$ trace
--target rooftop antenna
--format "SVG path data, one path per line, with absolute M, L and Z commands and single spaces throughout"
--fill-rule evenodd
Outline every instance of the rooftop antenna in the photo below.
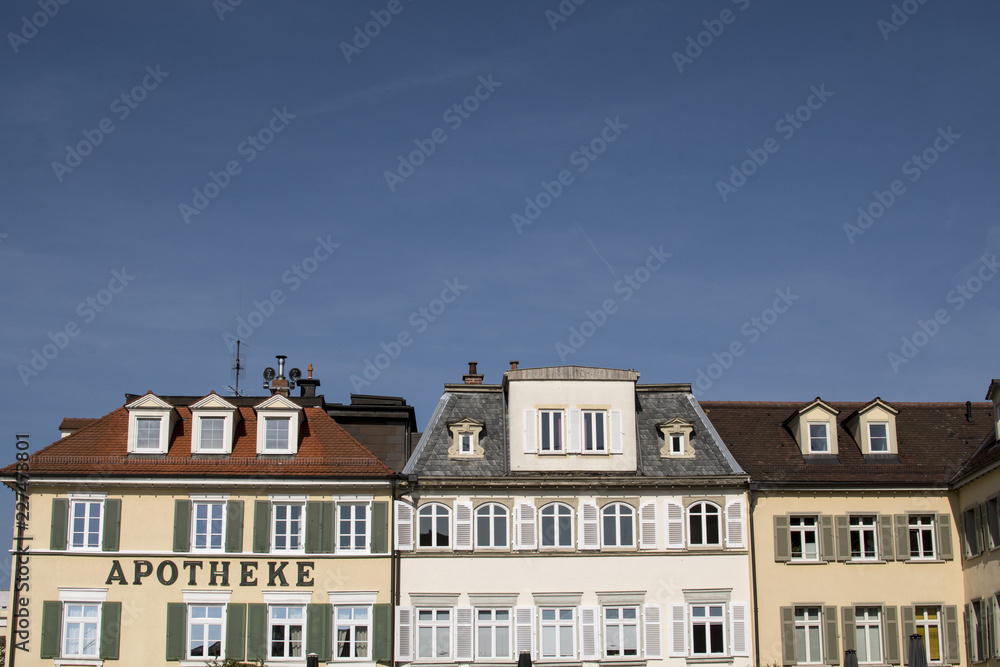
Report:
M 244 396 L 245 392 L 240 390 L 239 386 L 241 373 L 245 371 L 246 365 L 245 357 L 241 350 L 241 339 L 237 337 L 237 342 L 235 354 L 231 362 L 231 377 L 235 383 L 225 387 L 232 392 L 234 396 Z M 240 303 L 238 316 L 242 316 L 242 287 L 240 290 Z

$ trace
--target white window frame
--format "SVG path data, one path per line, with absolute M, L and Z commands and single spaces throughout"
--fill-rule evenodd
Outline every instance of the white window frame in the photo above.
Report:
M 573 549 L 575 544 L 575 520 L 573 508 L 565 503 L 556 501 L 544 505 L 539 511 L 539 528 L 540 532 L 539 547 L 542 549 Z M 569 539 L 568 544 L 560 544 L 561 533 L 559 529 L 560 521 L 560 509 L 568 510 L 569 514 Z M 553 545 L 548 545 L 544 544 L 546 534 L 545 529 L 545 524 L 547 520 L 551 520 L 553 529 L 552 531 Z M 544 512 L 552 507 L 553 513 L 551 518 L 545 516 Z
M 417 529 L 416 534 L 416 547 L 425 549 L 436 548 L 451 548 L 453 540 L 451 536 L 452 532 L 451 524 L 452 518 L 452 509 L 441 503 L 434 502 L 422 505 L 417 509 L 416 516 Z M 422 544 L 422 525 L 425 518 L 425 512 L 430 512 L 431 529 L 430 534 L 432 543 L 427 545 Z M 435 529 L 442 519 L 447 532 L 445 534 L 446 543 L 439 544 L 438 533 Z
M 474 611 L 475 650 L 474 661 L 481 662 L 497 661 L 508 662 L 513 659 L 514 623 L 514 613 L 511 607 L 476 607 Z M 507 646 L 505 655 L 495 655 L 497 643 L 497 629 L 507 629 Z M 487 629 L 489 633 L 489 656 L 482 655 L 481 629 Z M 506 621 L 497 619 L 498 612 L 503 612 L 507 614 Z M 485 621 L 479 617 L 481 613 L 489 613 L 489 618 Z
M 859 606 L 854 608 L 855 620 L 855 638 L 859 664 L 885 664 L 885 648 L 882 630 L 882 608 L 878 606 Z M 877 642 L 879 652 L 878 659 L 872 659 L 871 650 L 873 646 L 873 641 Z M 864 643 L 856 640 L 864 637 Z
M 791 515 L 789 519 L 789 548 L 790 560 L 800 562 L 814 562 L 820 560 L 820 548 L 819 521 L 816 515 Z M 806 538 L 810 533 L 813 539 L 814 555 L 807 555 L 806 546 L 808 542 Z M 801 555 L 795 556 L 794 535 L 799 535 L 801 547 Z M 803 523 L 796 525 L 796 521 L 802 522 L 811 521 L 811 526 Z
M 64 658 L 91 660 L 99 660 L 100 652 L 102 602 L 91 600 L 63 600 L 62 605 L 62 617 L 60 625 L 60 656 Z M 80 650 L 71 654 L 67 649 L 69 642 L 69 630 L 71 625 L 76 627 L 79 634 L 77 640 Z M 93 625 L 94 635 L 91 651 L 85 653 L 85 627 Z M 69 614 L 69 608 L 80 607 L 81 615 L 73 618 Z M 96 616 L 90 617 L 82 616 L 86 609 L 91 607 L 96 609 Z
M 336 603 L 333 610 L 333 661 L 338 662 L 346 662 L 371 661 L 373 635 L 373 606 L 369 604 L 358 604 Z M 349 648 L 350 656 L 341 656 L 339 633 L 341 629 L 348 629 L 348 638 L 345 643 Z M 358 646 L 361 642 L 358 637 L 358 628 L 364 628 L 366 632 L 365 647 L 365 655 L 358 655 Z M 350 612 L 350 618 L 340 619 L 341 610 Z M 365 618 L 359 618 L 354 615 L 361 611 L 365 612 Z
M 868 436 L 869 452 L 875 454 L 887 454 L 891 452 L 889 422 L 867 422 Z M 880 436 L 875 436 L 872 431 L 873 427 L 882 427 L 884 430 L 884 435 Z M 884 448 L 876 449 L 874 444 L 876 439 L 884 440 Z
M 197 449 L 198 453 L 225 453 L 226 445 L 226 416 L 205 415 L 197 417 L 198 424 Z M 206 433 L 210 430 L 215 434 L 216 429 L 206 429 L 207 424 L 218 425 L 218 447 L 210 447 L 206 446 Z
M 225 659 L 226 652 L 227 605 L 222 603 L 204 602 L 188 602 L 186 613 L 185 654 L 188 660 L 205 660 L 214 656 L 204 655 L 196 656 L 191 653 L 194 640 L 193 628 L 197 625 L 207 628 L 218 625 L 220 629 L 220 652 L 218 657 Z M 219 609 L 221 613 L 221 617 L 217 624 L 214 619 L 195 619 L 193 613 L 194 608 Z M 206 652 L 211 645 L 206 635 L 203 639 Z M 196 620 L 202 621 L 196 624 Z
M 560 607 L 544 606 L 538 608 L 538 620 L 539 626 L 537 651 L 540 661 L 575 661 L 577 654 L 577 637 L 578 631 L 577 620 L 579 615 L 577 607 L 560 606 Z M 554 637 L 557 654 L 548 656 L 544 654 L 545 638 L 546 629 L 551 629 L 554 633 Z M 567 653 L 563 652 L 564 647 L 561 640 L 564 635 L 561 629 L 570 628 L 570 635 L 571 650 Z M 565 612 L 570 612 L 570 619 L 563 618 Z M 544 618 L 551 611 L 553 618 L 549 619 Z
M 69 511 L 67 533 L 67 551 L 101 551 L 103 538 L 105 514 L 105 495 L 69 495 Z M 74 545 L 76 509 L 79 504 L 87 506 L 84 519 L 84 544 L 80 546 Z M 90 546 L 86 544 L 88 537 L 94 532 L 89 529 L 89 525 L 92 519 L 90 515 L 90 507 L 93 503 L 98 505 L 98 526 L 96 532 L 96 545 Z
M 305 657 L 306 639 L 306 606 L 301 604 L 268 604 L 267 611 L 267 641 L 266 653 L 269 660 L 286 660 L 290 659 L 298 661 Z M 273 656 L 275 626 L 284 628 L 284 637 L 281 641 L 282 646 L 287 655 Z M 298 625 L 300 636 L 298 641 L 299 647 L 299 655 L 288 655 L 292 647 L 291 630 Z M 292 610 L 301 610 L 301 617 L 297 619 L 292 618 L 276 619 L 273 613 L 278 609 L 285 609 L 287 616 L 291 615 Z
M 794 607 L 794 627 L 797 664 L 824 664 L 823 641 L 823 619 L 821 606 L 803 606 Z M 814 660 L 810 659 L 810 653 L 817 653 L 818 659 Z M 801 660 L 799 655 L 800 650 L 805 654 L 805 660 Z M 813 636 L 815 636 L 816 646 L 813 646 Z
M 810 454 L 827 454 L 831 452 L 829 423 L 825 421 L 821 422 L 807 422 L 807 433 L 809 440 L 809 445 L 808 450 Z M 822 436 L 813 434 L 813 426 L 821 426 L 823 430 Z M 823 443 L 823 448 L 819 449 L 814 446 L 816 441 L 821 438 Z
M 416 607 L 414 615 L 415 660 L 419 662 L 451 662 L 453 653 L 455 608 L 449 607 Z M 421 629 L 429 629 L 431 638 L 431 656 L 421 656 L 422 645 Z M 441 640 L 441 629 L 447 632 L 443 641 L 445 650 L 442 654 L 439 644 Z M 432 619 L 421 619 L 421 614 L 427 612 L 431 613 Z M 442 613 L 448 615 L 443 619 L 439 618 Z
M 371 502 L 344 501 L 336 503 L 336 531 L 337 539 L 336 548 L 337 552 L 350 553 L 366 553 L 370 551 L 371 520 Z M 350 516 L 345 519 L 342 515 L 345 509 L 349 510 Z M 363 510 L 363 517 L 358 517 L 356 513 L 358 509 Z M 343 541 L 346 536 L 348 540 L 348 545 L 343 547 Z M 360 536 L 361 546 L 357 546 L 357 541 Z M 359 533 L 358 529 L 359 523 L 362 527 Z
M 601 542 L 602 548 L 615 547 L 636 547 L 636 510 L 629 504 L 622 502 L 612 502 L 603 506 L 600 513 L 601 529 Z M 631 539 L 630 543 L 624 543 L 622 536 L 627 519 Z M 606 523 L 607 518 L 612 519 L 613 529 L 609 534 Z M 609 510 L 613 510 L 613 514 L 609 514 Z
M 672 432 L 668 434 L 670 441 L 670 455 L 675 456 L 682 456 L 685 454 L 686 446 L 686 435 L 682 432 Z
M 937 548 L 935 532 L 936 520 L 933 515 L 915 515 L 908 515 L 908 547 L 910 560 L 937 560 Z M 930 543 L 930 552 L 929 555 L 924 547 L 925 541 L 929 537 Z M 913 548 L 915 533 L 917 542 L 918 552 L 915 556 Z
M 499 503 L 486 503 L 476 507 L 474 512 L 475 532 L 475 549 L 506 549 L 510 547 L 510 510 L 505 506 Z M 502 520 L 504 544 L 495 544 L 496 524 Z M 480 518 L 485 518 L 488 528 L 485 535 L 481 529 Z M 485 516 L 480 515 L 485 512 Z
M 605 454 L 609 452 L 609 422 L 607 410 L 588 409 L 581 411 L 581 417 L 582 431 L 581 436 L 584 454 Z M 592 442 L 588 440 L 588 435 L 594 435 L 599 442 Z M 602 423 L 598 429 L 595 424 L 599 416 Z
M 687 533 L 689 546 L 710 547 L 722 547 L 723 533 L 723 511 L 720 506 L 710 501 L 702 500 L 691 504 L 687 509 Z M 709 535 L 709 519 L 711 515 L 715 517 L 717 541 L 713 542 L 708 541 Z M 695 541 L 694 521 L 700 516 L 701 540 Z M 714 509 L 714 515 L 705 510 L 710 507 Z M 696 514 L 695 509 L 701 507 L 701 511 Z
M 306 506 L 304 501 L 271 500 L 271 519 L 270 523 L 271 553 L 281 553 L 300 554 L 305 553 L 305 536 Z M 293 533 L 290 528 L 295 519 L 291 518 L 292 508 L 297 508 L 299 512 L 297 534 Z M 285 519 L 279 519 L 278 507 L 285 508 L 286 514 Z M 285 530 L 279 535 L 278 526 L 279 521 L 285 521 Z M 278 545 L 278 537 L 284 537 L 286 541 L 284 548 Z M 297 537 L 298 547 L 291 546 L 291 537 Z
M 213 392 L 188 407 L 192 413 L 191 450 L 192 454 L 204 454 L 213 455 L 230 454 L 232 450 L 236 420 L 241 417 L 238 408 Z M 222 419 L 222 448 L 207 449 L 202 446 L 203 434 L 203 424 L 205 419 Z
M 472 433 L 460 432 L 459 435 L 459 453 L 465 455 L 474 454 L 474 437 Z
M 291 441 L 292 428 L 291 427 L 291 417 L 274 415 L 264 417 L 264 434 L 263 453 L 268 454 L 286 454 L 292 452 Z M 284 446 L 280 447 L 268 446 L 272 440 L 272 435 L 278 436 L 277 433 L 272 434 L 272 426 L 276 427 L 280 424 L 285 424 L 285 429 Z M 279 442 L 276 437 L 273 442 Z
M 939 664 L 946 661 L 944 637 L 945 628 L 942 622 L 943 608 L 939 605 L 914 605 L 914 631 L 922 637 L 924 644 L 926 658 L 929 664 Z M 932 648 L 929 629 L 937 627 L 937 639 L 938 659 L 932 659 Z M 936 610 L 936 619 L 928 618 L 926 612 L 929 608 Z
M 538 452 L 542 454 L 566 454 L 566 411 L 561 409 L 538 409 L 538 427 L 539 431 L 538 444 Z M 555 415 L 558 415 L 558 428 L 553 424 Z
M 191 499 L 191 525 L 190 544 L 192 552 L 207 553 L 220 553 L 225 551 L 225 546 L 227 515 L 225 499 L 200 499 Z M 198 511 L 199 507 L 217 507 L 221 508 L 220 516 L 221 526 L 219 533 L 219 546 L 214 548 L 210 545 L 213 534 L 211 527 L 213 519 L 210 511 L 205 520 L 207 524 L 206 529 L 206 546 L 198 547 Z
M 879 533 L 878 518 L 874 515 L 849 515 L 850 556 L 852 561 L 876 561 L 880 558 L 879 547 Z M 871 534 L 871 556 L 867 552 L 865 545 L 865 533 Z M 859 546 L 859 555 L 855 555 L 854 543 L 856 538 Z
M 728 654 L 728 638 L 726 617 L 728 604 L 720 602 L 706 602 L 704 603 L 693 603 L 689 605 L 688 614 L 690 621 L 689 628 L 690 656 L 695 657 L 707 657 L 724 656 Z M 722 652 L 711 652 L 711 628 L 714 624 L 722 628 Z M 706 652 L 696 652 L 695 647 L 695 627 L 705 625 L 705 632 Z M 712 616 L 711 611 L 715 608 L 721 609 L 721 616 L 717 617 Z M 703 617 L 696 617 L 697 609 L 704 609 L 706 613 Z
M 642 636 L 640 628 L 640 609 L 638 605 L 616 605 L 602 607 L 603 653 L 604 658 L 610 660 L 640 660 L 642 656 Z M 635 637 L 635 654 L 626 654 L 625 641 L 626 632 L 628 628 L 634 629 Z M 618 655 L 611 655 L 612 645 L 611 630 L 615 628 L 618 632 Z M 634 612 L 634 617 L 630 619 L 623 618 L 627 611 Z M 609 618 L 609 612 L 615 612 L 618 616 L 617 620 Z
M 134 451 L 138 453 L 158 453 L 162 450 L 161 443 L 161 434 L 163 426 L 163 418 L 156 416 L 137 416 L 134 447 Z

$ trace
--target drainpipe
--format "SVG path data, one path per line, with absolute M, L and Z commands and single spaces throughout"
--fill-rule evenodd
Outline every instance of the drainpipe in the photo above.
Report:
M 751 575 L 753 606 L 754 639 L 755 649 L 755 664 L 760 667 L 761 663 L 760 648 L 759 622 L 756 568 L 756 545 L 754 525 L 754 508 L 756 499 L 757 483 L 749 482 L 748 497 L 749 537 L 750 541 Z
M 390 643 L 390 667 L 396 667 L 395 650 L 395 627 L 396 611 L 399 601 L 399 553 L 395 546 L 395 515 L 396 501 L 398 497 L 398 483 L 401 475 L 397 474 L 392 477 L 392 509 L 389 530 L 391 561 L 390 602 L 390 622 L 391 626 Z

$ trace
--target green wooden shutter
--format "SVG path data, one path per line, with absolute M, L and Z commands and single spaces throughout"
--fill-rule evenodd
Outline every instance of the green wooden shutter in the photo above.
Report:
M 834 517 L 831 515 L 822 515 L 820 518 L 820 528 L 821 532 L 820 539 L 821 558 L 826 561 L 836 561 L 836 543 L 834 525 Z
M 53 498 L 52 503 L 51 530 L 50 535 L 50 550 L 66 550 L 67 546 L 67 530 L 69 514 L 69 504 L 67 499 L 63 498 Z
M 121 499 L 106 499 L 104 505 L 104 510 L 105 514 L 104 521 L 102 541 L 102 551 L 119 551 L 120 542 Z
M 372 660 L 377 661 L 390 661 L 392 657 L 392 640 L 393 636 L 392 605 L 388 604 L 375 604 L 373 610 L 373 629 Z
M 389 533 L 388 518 L 388 503 L 383 501 L 372 503 L 371 536 L 371 553 L 376 554 L 384 554 L 388 553 L 388 537 Z
M 306 502 L 306 532 L 305 549 L 306 553 L 333 553 L 335 542 L 335 510 L 333 501 L 325 501 L 321 502 Z
M 166 655 L 166 661 L 179 661 L 184 659 L 185 655 L 186 625 L 186 605 L 182 603 L 167 603 Z
M 266 656 L 267 630 L 267 604 L 252 603 L 247 605 L 247 641 L 246 660 L 264 660 Z
M 334 553 L 336 541 L 336 509 L 334 501 L 323 502 L 323 509 L 321 527 L 321 542 L 320 547 L 322 553 Z
M 909 536 L 909 530 L 908 515 L 894 515 L 896 546 L 896 559 L 902 561 L 909 560 L 910 555 Z
M 848 516 L 845 515 L 835 516 L 837 543 L 837 561 L 846 561 L 850 560 L 851 551 L 850 544 L 850 529 Z
M 957 610 L 957 606 L 947 606 L 945 609 L 945 623 L 946 651 L 948 663 L 956 664 L 960 659 L 960 646 L 958 626 Z
M 119 653 L 121 622 L 121 602 L 105 602 L 102 604 L 101 619 L 100 654 L 101 659 L 119 660 Z
M 776 562 L 786 562 L 790 560 L 789 520 L 787 516 L 777 515 L 774 518 L 774 549 Z
M 225 657 L 241 660 L 245 659 L 246 629 L 247 604 L 229 603 L 227 607 L 227 619 Z
M 851 650 L 856 650 L 855 619 L 855 613 L 853 607 L 842 607 L 841 611 L 843 631 L 842 635 L 843 647 L 844 651 Z
M 270 549 L 270 501 L 258 500 L 254 504 L 254 521 L 252 545 L 253 552 L 258 553 L 267 553 Z
M 307 609 L 307 616 L 306 653 L 315 653 L 319 658 L 320 662 L 325 662 L 332 659 L 332 639 L 333 607 L 329 604 L 308 604 Z
M 902 644 L 903 660 L 904 664 L 909 664 L 909 637 L 915 633 L 915 619 L 914 608 L 911 606 L 903 606 L 901 609 L 903 640 Z
M 784 665 L 791 665 L 796 664 L 795 629 L 794 607 L 780 607 L 780 617 L 782 648 L 782 661 Z
M 900 640 L 899 625 L 896 606 L 887 606 L 884 608 L 885 620 L 886 652 L 886 661 L 891 664 L 900 664 Z
M 838 643 L 837 606 L 830 605 L 823 608 L 823 617 L 825 633 L 825 649 L 826 653 L 825 660 L 827 664 L 834 665 L 840 664 L 840 653 Z
M 936 517 L 938 557 L 944 560 L 951 560 L 954 558 L 952 542 L 952 534 L 950 516 L 947 514 L 938 514 Z
M 877 525 L 880 537 L 879 552 L 880 559 L 884 561 L 890 561 L 894 560 L 894 541 L 895 543 L 893 528 L 892 515 L 879 515 L 877 518 Z
M 243 501 L 239 500 L 227 501 L 226 510 L 227 515 L 225 543 L 225 551 L 229 553 L 238 553 L 243 551 Z
M 186 552 L 190 551 L 190 532 L 191 510 L 191 501 L 184 499 L 177 499 L 175 502 L 173 548 L 173 552 Z
M 40 653 L 41 658 L 59 658 L 60 649 L 62 604 L 58 601 L 44 601 L 42 609 L 42 619 Z

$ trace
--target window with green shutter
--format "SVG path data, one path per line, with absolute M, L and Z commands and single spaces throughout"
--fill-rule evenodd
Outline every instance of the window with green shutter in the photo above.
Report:
M 389 536 L 388 513 L 388 502 L 381 501 L 372 503 L 371 540 L 371 553 L 376 554 L 384 554 L 388 553 L 388 540 Z
M 40 652 L 40 658 L 59 658 L 60 650 L 62 604 L 58 601 L 43 601 Z
M 254 519 L 252 548 L 254 553 L 268 553 L 270 549 L 270 510 L 271 512 L 270 502 L 265 500 L 257 500 L 254 504 Z
M 101 615 L 100 658 L 110 660 L 119 660 L 119 655 L 121 620 L 121 602 L 104 602 L 102 606 Z
M 227 607 L 226 622 L 227 620 L 225 652 L 227 658 L 242 660 L 245 658 L 245 649 L 247 634 L 247 604 L 229 603 Z
M 167 603 L 167 610 L 166 647 L 165 656 L 167 661 L 179 661 L 185 659 L 186 621 L 186 605 L 182 603 Z
M 226 522 L 225 551 L 229 553 L 239 553 L 243 551 L 243 509 L 244 503 L 240 500 L 232 500 L 227 502 L 226 507 Z
M 372 659 L 376 661 L 390 661 L 392 657 L 392 641 L 393 635 L 392 612 L 392 604 L 376 604 L 373 608 L 373 632 Z
M 190 500 L 184 499 L 176 499 L 175 504 L 174 521 L 173 552 L 186 552 L 190 551 L 190 536 L 191 504 Z
M 247 629 L 246 660 L 266 660 L 267 634 L 267 604 L 253 603 L 247 605 L 247 620 L 246 625 Z
M 319 657 L 320 662 L 325 662 L 332 659 L 332 640 L 333 608 L 332 604 L 308 604 L 307 608 L 306 649 L 307 654 L 314 653 Z
M 59 551 L 66 550 L 67 544 L 67 537 L 69 506 L 68 500 L 64 498 L 53 498 L 52 505 L 50 535 L 50 549 Z
M 104 503 L 104 509 L 105 515 L 104 520 L 102 540 L 102 551 L 118 551 L 120 546 L 121 499 L 107 499 Z

